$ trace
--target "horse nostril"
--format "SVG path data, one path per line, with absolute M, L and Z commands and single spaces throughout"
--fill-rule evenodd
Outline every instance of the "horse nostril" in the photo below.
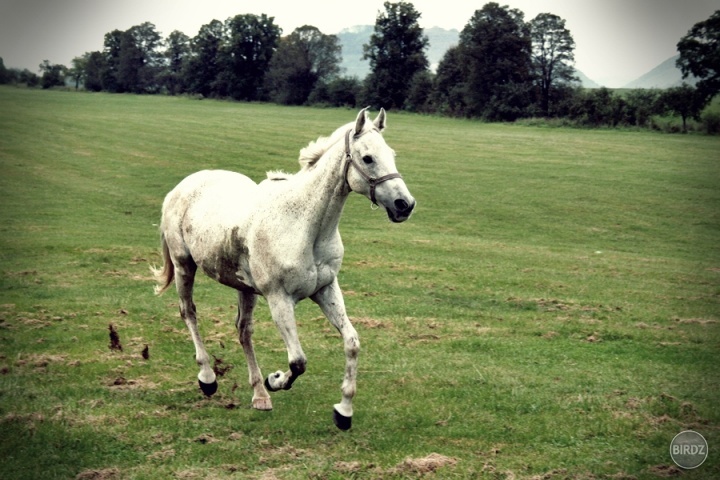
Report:
M 414 205 L 409 205 L 405 200 L 401 199 L 394 200 L 394 204 L 396 208 L 399 212 L 407 212 L 412 211 Z

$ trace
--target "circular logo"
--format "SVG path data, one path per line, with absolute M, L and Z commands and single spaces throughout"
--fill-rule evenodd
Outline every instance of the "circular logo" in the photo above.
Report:
M 706 459 L 708 455 L 708 446 L 707 442 L 703 436 L 697 432 L 688 430 L 680 433 L 673 438 L 670 445 L 670 455 L 675 464 L 684 469 L 693 469 L 699 467 Z

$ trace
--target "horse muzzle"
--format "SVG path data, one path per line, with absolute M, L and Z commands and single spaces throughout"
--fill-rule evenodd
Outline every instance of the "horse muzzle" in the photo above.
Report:
M 411 198 L 408 200 L 399 198 L 399 199 L 394 200 L 392 207 L 385 207 L 389 219 L 394 223 L 400 223 L 409 219 L 416 205 L 415 200 Z

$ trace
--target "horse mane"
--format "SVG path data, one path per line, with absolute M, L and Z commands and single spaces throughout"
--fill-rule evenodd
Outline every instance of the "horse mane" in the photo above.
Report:
M 281 181 L 288 180 L 294 175 L 280 170 L 272 170 L 274 171 L 270 171 L 266 172 L 267 179 L 273 181 Z
M 354 125 L 351 123 L 339 128 L 328 137 L 320 137 L 316 140 L 311 142 L 304 148 L 300 149 L 299 162 L 302 169 L 307 169 L 311 167 L 336 143 L 340 140 L 348 129 Z

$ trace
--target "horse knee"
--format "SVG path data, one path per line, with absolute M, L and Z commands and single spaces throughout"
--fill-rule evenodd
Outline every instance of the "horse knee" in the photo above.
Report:
M 360 350 L 360 342 L 357 336 L 350 337 L 345 343 L 345 353 L 348 358 L 357 358 L 359 354 Z

